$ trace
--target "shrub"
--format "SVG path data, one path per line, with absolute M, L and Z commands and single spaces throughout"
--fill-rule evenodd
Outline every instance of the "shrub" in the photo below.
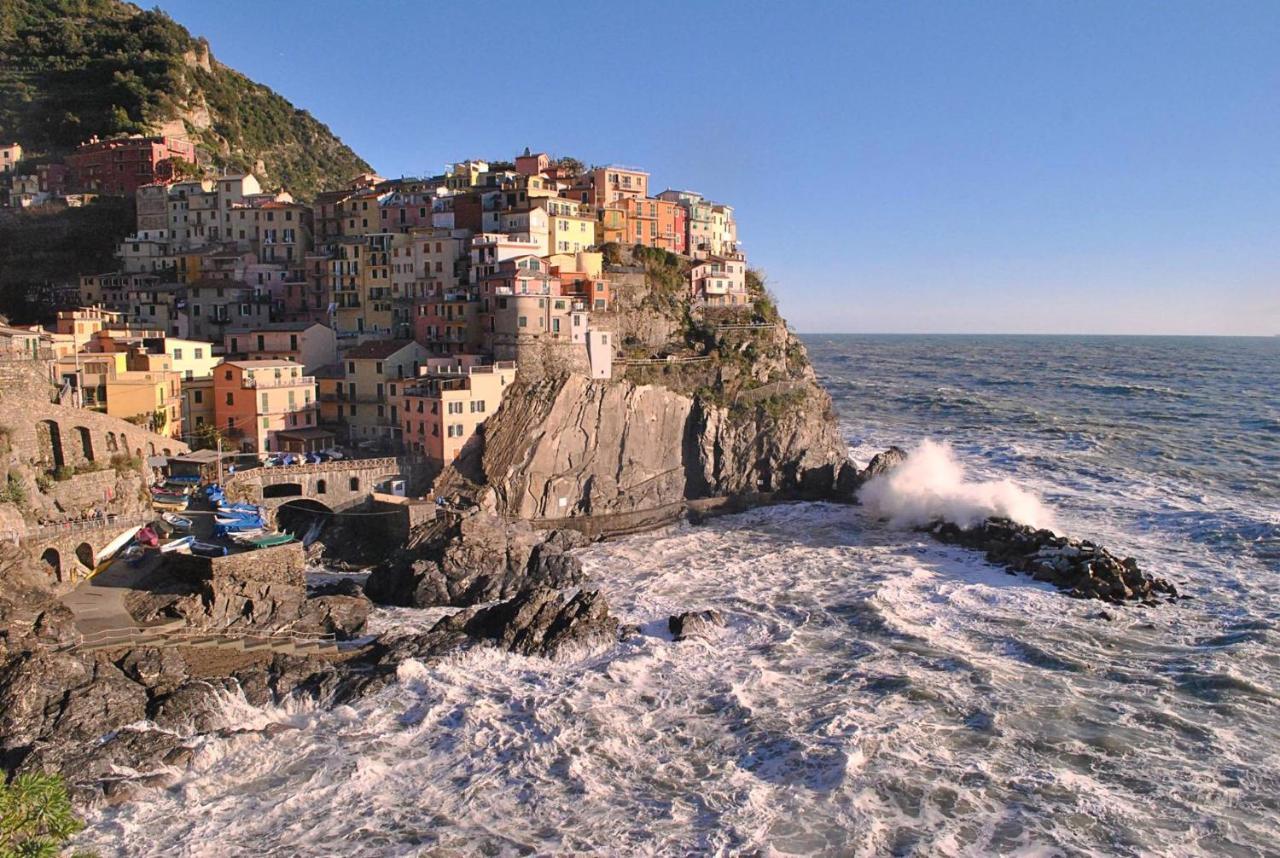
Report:
M 8 785 L 0 785 L 0 856 L 30 856 L 34 858 L 52 857 L 59 854 L 63 845 L 75 834 L 83 828 L 83 822 L 74 815 L 64 781 L 57 776 L 38 773 L 27 773 L 16 776 Z
M 58 481 L 65 481 L 71 479 L 76 473 L 75 467 L 64 465 L 57 468 L 53 473 L 54 479 Z
M 53 481 L 47 474 L 40 474 L 36 476 L 35 480 L 38 490 L 43 493 L 47 493 L 52 487 Z
M 23 484 L 13 473 L 9 473 L 4 485 L 0 487 L 0 503 L 11 503 L 20 506 L 26 505 L 27 497 L 26 490 Z

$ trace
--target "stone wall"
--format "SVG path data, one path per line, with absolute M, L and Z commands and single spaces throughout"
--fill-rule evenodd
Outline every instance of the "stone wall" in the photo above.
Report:
M 301 542 L 294 542 L 284 545 L 210 558 L 174 553 L 165 558 L 175 576 L 191 584 L 216 583 L 233 580 L 305 586 L 306 554 Z

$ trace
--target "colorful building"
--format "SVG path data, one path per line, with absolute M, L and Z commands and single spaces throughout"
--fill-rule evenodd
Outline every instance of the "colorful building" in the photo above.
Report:
M 317 394 L 315 377 L 304 375 L 300 363 L 281 360 L 251 360 L 247 361 L 225 361 L 216 368 L 214 374 L 214 406 L 216 422 L 219 432 L 235 441 L 244 452 L 262 453 L 285 449 L 283 441 L 278 437 L 280 432 L 317 426 Z
M 65 159 L 70 172 L 69 181 L 72 190 L 134 196 L 138 187 L 172 176 L 174 158 L 194 164 L 196 160 L 195 146 L 189 141 L 179 137 L 132 135 L 104 140 L 94 138 L 79 147 Z
M 501 362 L 490 365 L 476 366 L 432 366 L 423 377 L 404 390 L 401 415 L 404 448 L 419 453 L 442 466 L 454 460 L 487 417 L 497 411 L 507 387 L 515 380 L 516 368 L 513 362 Z
M 336 362 L 338 358 L 338 347 L 336 333 L 326 325 L 312 322 L 281 322 L 248 327 L 236 327 L 225 331 L 223 343 L 226 359 L 231 360 L 287 360 L 302 365 L 304 372 L 310 373 L 326 365 Z

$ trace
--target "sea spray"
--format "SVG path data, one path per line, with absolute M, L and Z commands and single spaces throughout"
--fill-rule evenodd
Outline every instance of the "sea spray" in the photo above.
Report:
M 948 443 L 925 440 L 910 452 L 905 462 L 888 473 L 873 479 L 862 488 L 858 498 L 878 517 L 887 518 L 893 526 L 905 527 L 922 526 L 941 519 L 952 522 L 962 527 L 971 527 L 993 516 L 1007 517 L 1017 522 L 1035 527 L 1046 527 L 1052 524 L 1052 514 L 1035 495 L 1007 480 L 974 481 L 966 479 L 965 470 Z

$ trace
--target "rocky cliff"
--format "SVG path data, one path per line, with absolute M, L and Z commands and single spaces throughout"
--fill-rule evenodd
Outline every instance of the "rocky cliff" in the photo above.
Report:
M 774 493 L 818 498 L 836 492 L 842 471 L 850 470 L 829 397 L 817 382 L 802 344 L 787 328 L 758 278 L 748 279 L 754 300 L 747 306 L 713 309 L 690 304 L 685 286 L 688 261 L 670 254 L 638 253 L 638 264 L 621 267 L 613 285 L 618 295 L 614 311 L 593 316 L 593 325 L 613 332 L 621 346 L 612 381 L 591 380 L 578 374 L 519 378 L 481 434 L 439 481 L 438 495 L 462 494 L 499 515 L 538 520 L 591 516 L 635 516 L 664 510 L 676 514 L 687 501 Z

